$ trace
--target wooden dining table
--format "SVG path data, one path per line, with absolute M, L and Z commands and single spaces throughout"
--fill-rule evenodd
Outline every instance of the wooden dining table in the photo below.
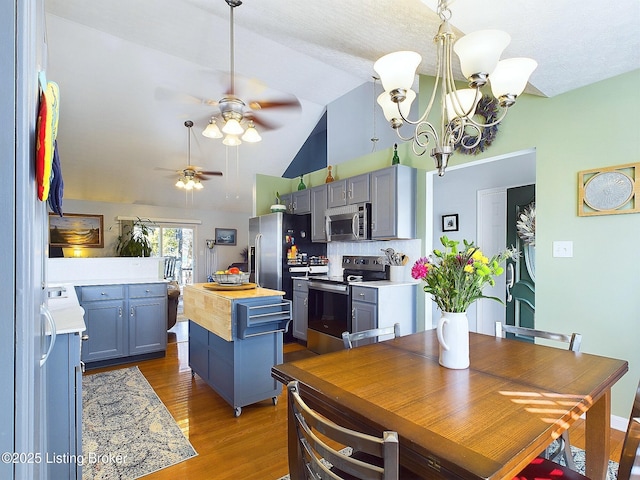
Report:
M 284 384 L 297 379 L 303 399 L 320 413 L 342 425 L 378 436 L 385 430 L 398 431 L 400 446 L 400 464 L 420 478 L 511 479 L 578 418 L 586 412 L 586 475 L 593 479 L 606 479 L 610 441 L 611 387 L 629 370 L 627 361 L 475 333 L 470 334 L 470 367 L 460 371 L 439 366 L 439 347 L 435 330 L 429 330 L 382 342 L 277 365 L 272 368 L 272 376 Z M 294 423 L 290 415 L 288 440 L 290 475 L 293 480 L 302 478 L 296 453 L 298 449 Z

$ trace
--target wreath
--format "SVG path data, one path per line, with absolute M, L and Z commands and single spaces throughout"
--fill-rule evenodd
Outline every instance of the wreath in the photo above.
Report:
M 476 146 L 469 148 L 464 147 L 464 145 L 473 145 L 476 141 L 478 136 L 465 134 L 461 140 L 455 144 L 455 148 L 458 152 L 470 155 L 476 155 L 484 150 L 491 145 L 497 134 L 499 124 L 481 129 L 481 136 L 480 140 Z M 483 95 L 476 108 L 475 115 L 482 117 L 483 121 L 478 123 L 487 124 L 493 123 L 498 118 L 499 112 L 497 99 L 488 95 Z
M 519 215 L 516 224 L 517 233 L 524 244 L 528 245 L 535 246 L 535 203 L 531 202 Z

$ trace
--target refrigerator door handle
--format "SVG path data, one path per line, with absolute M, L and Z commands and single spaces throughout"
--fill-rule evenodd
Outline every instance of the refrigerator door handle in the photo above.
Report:
M 261 242 L 263 235 L 260 233 L 258 233 L 255 238 L 255 257 L 254 261 L 255 267 L 255 282 L 258 287 L 260 287 L 260 271 L 261 247 Z
M 51 331 L 51 339 L 50 344 L 46 353 L 41 356 L 40 363 L 40 367 L 44 366 L 54 346 L 56 338 L 56 328 L 55 321 L 49 310 L 45 304 L 41 304 L 40 309 L 40 315 L 45 317 L 49 324 Z
M 329 216 L 325 215 L 325 236 L 327 241 L 330 242 L 331 240 L 331 221 Z

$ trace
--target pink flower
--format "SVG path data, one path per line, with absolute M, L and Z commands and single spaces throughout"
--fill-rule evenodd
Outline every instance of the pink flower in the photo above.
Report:
M 429 271 L 429 262 L 426 257 L 422 257 L 416 261 L 411 270 L 411 274 L 414 279 L 424 279 L 428 275 Z

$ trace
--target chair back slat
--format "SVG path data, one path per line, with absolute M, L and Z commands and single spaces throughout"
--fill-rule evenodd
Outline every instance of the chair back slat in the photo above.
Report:
M 540 330 L 503 324 L 502 322 L 496 322 L 496 326 L 495 331 L 496 337 L 503 337 L 507 332 L 517 336 L 521 336 L 533 338 L 540 338 L 568 344 L 568 349 L 575 352 L 579 351 L 581 346 L 581 341 L 582 335 L 578 333 L 566 334 Z
M 399 480 L 399 451 L 398 436 L 396 432 L 383 432 L 383 437 L 377 437 L 343 427 L 318 414 L 305 403 L 299 395 L 298 382 L 293 381 L 288 384 L 288 400 L 293 411 L 293 416 L 301 454 L 300 460 L 304 462 L 303 470 L 307 472 L 309 478 L 319 479 L 342 480 L 345 474 L 360 479 Z M 351 446 L 353 450 L 365 455 L 346 456 L 332 445 Z M 330 463 L 334 468 L 327 466 L 326 462 Z
M 382 336 L 393 335 L 395 339 L 400 336 L 400 323 L 396 323 L 392 326 L 372 329 L 351 333 L 347 331 L 342 333 L 342 337 L 345 348 L 349 349 L 353 348 L 355 342 L 366 339 L 384 337 Z

